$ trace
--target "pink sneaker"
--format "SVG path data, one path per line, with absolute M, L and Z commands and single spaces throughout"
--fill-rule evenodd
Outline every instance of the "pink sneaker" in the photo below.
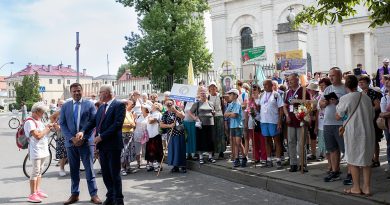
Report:
M 48 198 L 48 195 L 43 192 L 41 190 L 36 193 L 41 199 L 46 198 Z
M 37 203 L 41 203 L 42 201 L 40 197 L 35 193 L 30 195 L 29 194 L 28 201 L 28 202 Z

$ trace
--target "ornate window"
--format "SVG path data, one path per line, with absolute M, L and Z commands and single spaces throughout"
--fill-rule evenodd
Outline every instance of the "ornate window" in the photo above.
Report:
M 247 49 L 249 48 L 253 48 L 253 40 L 251 34 L 252 34 L 252 30 L 248 27 L 244 27 L 241 31 L 241 50 Z

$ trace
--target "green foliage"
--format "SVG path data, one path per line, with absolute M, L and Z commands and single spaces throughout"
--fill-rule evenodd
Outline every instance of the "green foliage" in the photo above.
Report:
M 346 18 L 354 16 L 357 12 L 354 8 L 355 6 L 363 4 L 368 9 L 369 13 L 369 17 L 371 21 L 370 27 L 374 27 L 383 25 L 385 23 L 390 23 L 390 0 L 318 0 L 316 6 L 312 6 L 304 8 L 304 10 L 297 15 L 294 23 L 294 27 L 297 27 L 301 24 L 305 22 L 313 25 L 318 23 L 323 24 L 333 24 L 336 20 L 340 23 Z
M 30 76 L 24 76 L 22 82 L 21 86 L 20 84 L 15 85 L 16 96 L 16 100 L 17 104 L 19 104 L 23 101 L 27 103 L 28 102 L 32 103 L 37 102 L 40 100 L 39 87 L 39 77 L 37 73 L 34 74 L 36 75 Z
M 211 55 L 206 46 L 205 32 L 203 14 L 208 8 L 207 2 L 202 0 L 116 0 L 126 6 L 134 7 L 139 16 L 138 22 L 141 34 L 132 33 L 126 39 L 128 43 L 124 50 L 127 56 L 128 63 L 135 66 L 130 69 L 133 76 L 151 77 L 153 79 L 160 79 L 164 76 L 173 81 L 181 80 L 187 76 L 187 69 L 190 57 L 193 59 L 194 71 L 195 74 L 206 71 L 211 67 Z M 156 81 L 152 80 L 152 83 Z
M 117 75 L 117 80 L 127 71 L 125 70 L 130 70 L 130 67 L 132 67 L 128 64 L 123 64 L 118 68 Z

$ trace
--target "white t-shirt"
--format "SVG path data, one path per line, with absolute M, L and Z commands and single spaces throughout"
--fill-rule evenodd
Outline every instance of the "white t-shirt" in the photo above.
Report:
M 380 104 L 381 112 L 387 112 L 386 109 L 387 107 L 390 103 L 390 96 L 386 95 L 384 95 L 381 99 L 381 100 Z
M 136 104 L 134 106 L 132 110 L 137 116 L 142 114 L 141 106 L 142 104 L 141 99 L 137 99 L 139 100 L 136 100 Z
M 237 99 L 237 101 L 238 101 L 240 105 L 244 105 L 242 104 L 247 103 L 249 97 L 248 93 L 244 92 L 246 91 L 244 89 L 241 94 L 240 93 Z M 245 118 L 245 112 L 242 112 L 242 119 L 244 122 Z
M 29 151 L 30 159 L 35 159 L 44 158 L 50 155 L 48 148 L 48 142 L 49 138 L 47 135 L 43 137 L 39 140 L 32 136 L 30 136 L 30 132 L 33 130 L 43 131 L 45 129 L 45 125 L 40 121 L 39 121 L 27 120 L 24 124 L 24 131 L 26 135 L 29 139 Z M 35 125 L 34 121 L 37 123 Z
M 278 124 L 279 118 L 279 108 L 283 107 L 284 103 L 282 98 L 279 93 L 275 92 L 265 92 L 261 97 L 260 102 L 261 110 L 260 108 L 261 123 L 265 123 Z
M 151 113 L 150 114 L 148 118 L 148 119 L 153 118 L 157 120 L 158 121 L 152 124 L 148 123 L 147 124 L 147 129 L 149 136 L 149 138 L 153 138 L 159 134 L 159 122 L 161 121 L 162 115 L 159 111 L 156 111 Z
M 325 109 L 321 109 L 319 103 L 321 102 L 318 102 L 317 107 L 318 113 L 319 111 L 318 116 L 318 128 L 319 130 L 323 130 L 324 122 Z

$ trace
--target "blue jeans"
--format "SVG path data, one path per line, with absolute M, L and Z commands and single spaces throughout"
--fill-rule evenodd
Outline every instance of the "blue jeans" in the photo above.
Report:
M 387 146 L 386 152 L 387 154 L 387 159 L 389 166 L 390 164 L 390 134 L 388 130 L 384 130 L 386 140 Z

